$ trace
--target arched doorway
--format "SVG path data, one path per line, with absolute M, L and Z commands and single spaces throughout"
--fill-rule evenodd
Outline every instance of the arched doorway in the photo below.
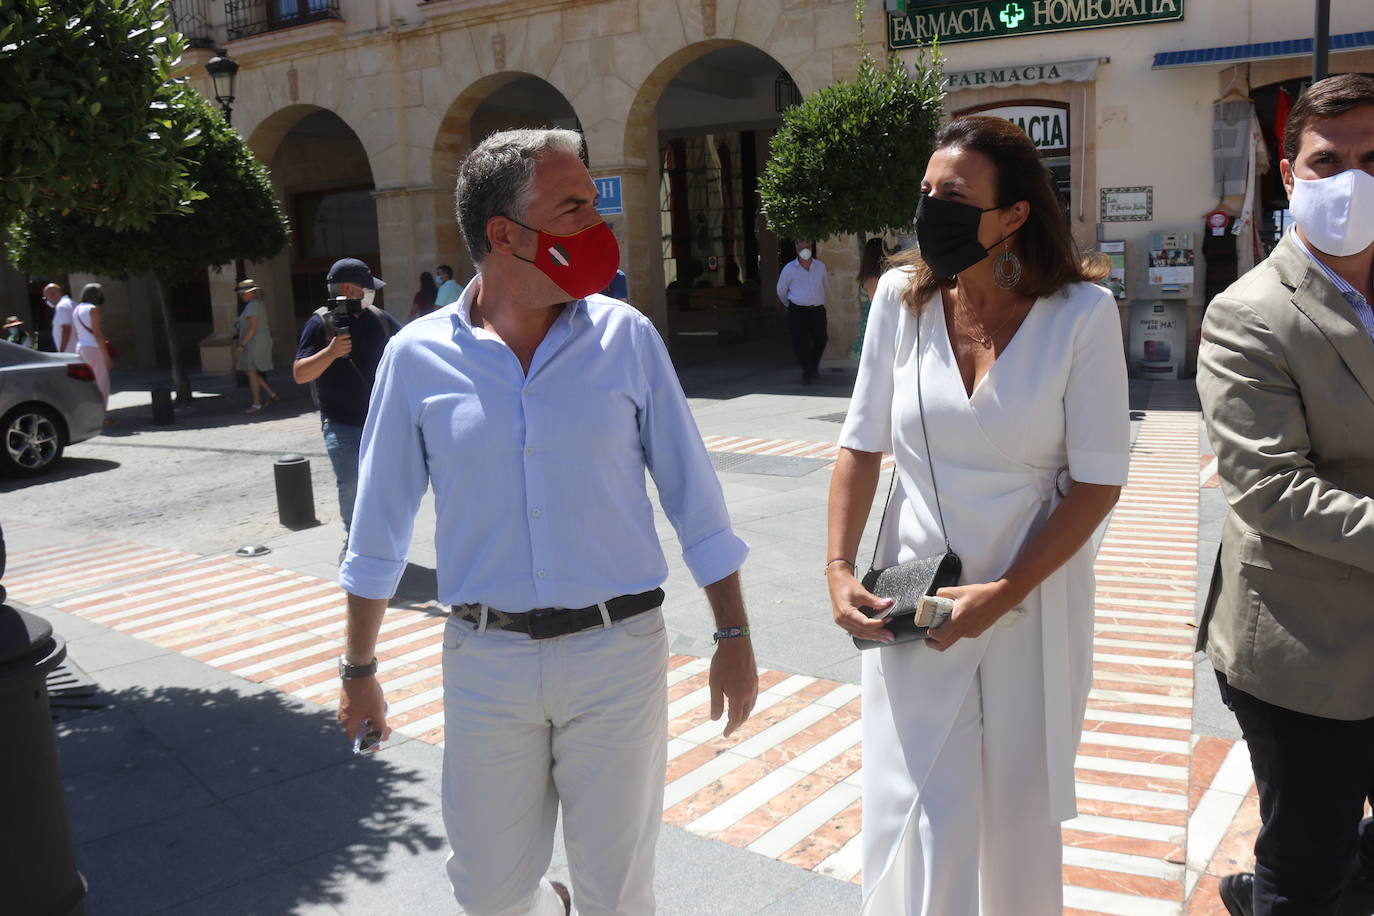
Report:
M 783 315 L 771 307 L 779 266 L 779 242 L 761 218 L 757 184 L 767 159 L 771 137 L 781 125 L 782 111 L 801 97 L 790 75 L 775 59 L 752 45 L 718 40 L 689 48 L 665 61 L 646 82 L 634 109 L 642 114 L 627 126 L 626 155 L 639 151 L 657 167 L 658 191 L 647 217 L 660 236 L 655 267 L 665 300 L 662 319 L 671 351 L 678 362 L 713 357 L 720 346 L 786 334 Z
M 377 270 L 381 259 L 373 177 L 367 153 L 358 137 L 342 118 L 329 110 L 314 108 L 303 114 L 286 131 L 268 161 L 272 176 L 291 224 L 291 242 L 289 257 L 289 284 L 293 315 L 300 324 L 326 297 L 325 276 L 332 263 L 342 257 L 359 257 Z M 378 295 L 378 305 L 383 305 L 384 291 Z
M 502 72 L 484 78 L 472 84 L 454 100 L 440 125 L 432 161 L 433 183 L 437 196 L 435 232 L 438 262 L 452 265 L 462 281 L 469 279 L 473 271 L 453 215 L 452 200 L 458 163 L 479 143 L 496 131 L 521 128 L 563 128 L 581 131 L 581 123 L 572 105 L 558 89 L 540 77 L 520 72 Z

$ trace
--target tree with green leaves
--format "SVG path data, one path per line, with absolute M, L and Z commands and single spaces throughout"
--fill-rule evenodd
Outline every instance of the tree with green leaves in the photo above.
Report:
M 199 195 L 186 173 L 186 158 L 198 139 L 170 116 L 178 101 L 164 89 L 182 49 L 182 40 L 171 23 L 166 0 L 5 0 L 0 6 L 0 132 L 0 229 L 31 208 L 79 212 L 93 225 L 117 228 L 146 226 L 156 215 L 185 211 Z
M 911 71 L 893 54 L 880 69 L 863 43 L 863 0 L 857 0 L 861 55 L 855 77 L 821 89 L 784 113 L 782 126 L 772 139 L 770 157 L 758 186 L 768 225 L 783 238 L 820 240 L 846 234 L 878 234 L 905 229 L 912 223 L 919 198 L 919 187 L 941 118 L 943 97 L 942 58 L 937 47 L 921 53 Z
M 163 93 L 169 100 L 168 117 L 177 131 L 199 133 L 200 140 L 188 153 L 188 177 L 204 195 L 180 212 L 160 215 L 142 229 L 99 228 L 85 213 L 49 211 L 25 214 L 12 228 L 10 252 L 14 266 L 34 272 L 83 272 L 114 278 L 154 274 L 168 339 L 178 399 L 190 399 L 191 393 L 167 302 L 167 289 L 193 272 L 229 263 L 236 258 L 259 261 L 274 257 L 287 246 L 289 226 L 276 198 L 267 173 L 241 138 L 202 95 L 177 85 L 169 85 Z

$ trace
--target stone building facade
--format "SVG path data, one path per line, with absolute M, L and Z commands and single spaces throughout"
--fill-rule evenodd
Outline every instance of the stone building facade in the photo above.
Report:
M 755 184 L 788 101 L 852 75 L 858 58 L 854 3 L 847 0 L 172 0 L 180 25 L 192 43 L 179 72 L 211 96 L 204 65 L 220 47 L 240 64 L 232 122 L 268 168 L 293 225 L 291 251 L 247 271 L 266 288 L 281 365 L 288 364 L 299 325 L 324 295 L 323 272 L 337 256 L 361 256 L 388 282 L 384 305 L 404 319 L 420 273 L 448 263 L 465 280 L 472 275 L 453 216 L 454 170 L 463 155 L 492 130 L 518 125 L 575 126 L 586 135 L 590 170 L 615 205 L 607 215 L 620 242 L 632 301 L 650 315 L 678 354 L 783 330 L 771 288 L 790 244 L 771 235 L 759 214 Z M 1263 253 L 1284 220 L 1274 122 L 1310 74 L 1311 15 L 1294 16 L 1291 0 L 963 0 L 939 3 L 868 0 L 864 40 L 875 53 L 915 60 L 911 40 L 942 30 L 949 113 L 991 112 L 1023 123 L 1040 145 L 1081 246 L 1120 249 L 1123 338 L 1134 372 L 1189 374 L 1208 292 Z M 235 311 L 232 267 L 178 292 L 180 320 L 207 370 L 224 370 Z M 859 245 L 853 237 L 822 241 L 818 254 L 830 267 L 831 344 L 826 363 L 844 363 L 859 322 L 854 283 Z M 160 359 L 151 296 L 138 281 L 110 285 L 108 325 L 122 352 L 149 366 Z M 1330 72 L 1374 71 L 1374 4 L 1345 3 L 1332 11 Z M 1214 210 L 1232 216 L 1217 236 L 1203 222 Z M 1146 355 L 1150 321 L 1159 340 Z

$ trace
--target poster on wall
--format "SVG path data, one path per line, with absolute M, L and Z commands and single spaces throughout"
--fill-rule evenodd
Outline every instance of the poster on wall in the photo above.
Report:
M 1191 239 L 1170 235 L 1155 234 L 1152 240 L 1153 244 L 1149 252 L 1148 283 L 1156 286 L 1192 284 L 1194 280 L 1195 254 L 1191 247 Z
M 1125 241 L 1101 241 L 1098 246 L 1099 250 L 1107 256 L 1110 264 L 1110 271 L 1103 283 L 1112 293 L 1115 298 L 1121 300 L 1126 298 L 1126 264 Z

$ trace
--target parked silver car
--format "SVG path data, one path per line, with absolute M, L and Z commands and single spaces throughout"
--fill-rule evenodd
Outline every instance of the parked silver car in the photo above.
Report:
M 0 340 L 0 474 L 33 475 L 46 471 L 59 459 L 67 445 L 94 437 L 102 431 L 105 409 L 92 369 L 76 355 L 40 352 Z

